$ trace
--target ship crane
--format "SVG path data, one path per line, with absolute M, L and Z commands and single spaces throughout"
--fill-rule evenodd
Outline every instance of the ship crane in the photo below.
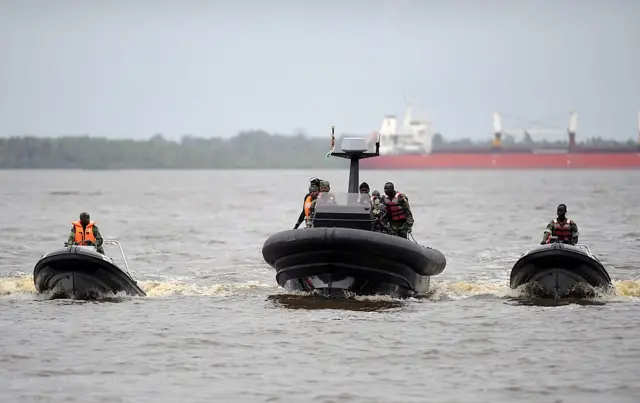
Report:
M 640 110 L 638 113 L 638 127 L 637 144 L 638 149 L 640 152 Z
M 502 118 L 500 112 L 495 112 L 493 116 L 494 137 L 493 144 L 493 148 L 501 148 L 502 144 L 502 135 L 509 134 L 515 136 L 520 134 L 526 137 L 527 135 L 532 139 L 535 137 L 543 137 L 549 140 L 557 140 L 564 136 L 568 135 L 569 150 L 575 148 L 575 137 L 577 129 L 577 113 L 571 110 L 570 114 L 568 126 L 566 130 L 560 129 L 556 129 L 547 127 L 539 129 L 532 129 L 527 127 L 515 128 L 504 130 L 502 123 Z M 530 123 L 539 126 L 543 126 L 540 122 L 530 121 Z

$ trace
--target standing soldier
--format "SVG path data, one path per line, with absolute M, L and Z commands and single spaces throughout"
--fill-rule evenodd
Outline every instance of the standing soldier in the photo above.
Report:
M 392 234 L 403 238 L 407 238 L 409 232 L 411 232 L 414 221 L 406 195 L 396 191 L 392 182 L 387 182 L 384 187 L 385 196 L 384 201 L 387 213 L 387 217 Z

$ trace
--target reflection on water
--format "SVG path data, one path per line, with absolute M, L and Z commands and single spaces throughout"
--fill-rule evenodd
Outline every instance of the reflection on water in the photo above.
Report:
M 359 299 L 348 297 L 328 297 L 316 294 L 303 295 L 287 294 L 278 294 L 276 295 L 270 295 L 266 298 L 280 306 L 290 309 L 306 309 L 310 310 L 327 309 L 373 312 L 378 311 L 383 311 L 404 306 L 404 302 L 398 300 L 380 299 Z

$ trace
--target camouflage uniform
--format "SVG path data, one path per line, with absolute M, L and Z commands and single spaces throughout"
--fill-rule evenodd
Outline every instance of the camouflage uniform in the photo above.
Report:
M 374 219 L 374 231 L 379 232 L 386 233 L 388 234 L 392 232 L 387 221 L 386 210 L 385 205 L 381 202 L 379 192 L 376 198 L 375 193 L 378 191 L 374 191 L 374 197 L 372 203 L 372 212 Z
M 95 245 L 97 252 L 102 253 L 100 254 L 105 254 L 103 247 L 103 238 L 99 230 L 98 226 L 94 223 L 92 228 L 92 232 L 96 240 L 96 244 Z M 74 225 L 71 229 L 67 242 L 68 245 L 72 245 L 75 243 L 75 239 L 76 231 Z M 90 218 L 89 214 L 82 212 L 79 217 L 81 221 L 85 220 L 86 224 Z
M 407 196 L 402 193 L 398 199 L 398 204 L 403 208 L 406 219 L 397 221 L 392 219 L 391 215 L 387 214 L 387 218 L 392 235 L 401 236 L 399 237 L 407 238 L 412 229 L 414 223 L 414 219 L 412 214 Z M 395 197 L 396 192 L 392 183 L 388 182 L 385 186 L 385 194 L 388 190 L 392 191 Z M 387 212 L 389 212 L 388 204 L 393 199 L 386 195 L 384 203 L 387 207 Z
M 307 228 L 311 228 L 312 226 L 312 218 L 313 208 L 315 205 L 314 203 L 317 197 L 319 190 L 318 186 L 314 184 L 311 184 L 309 188 L 309 192 L 308 196 L 311 196 L 312 198 L 311 204 L 309 208 L 309 214 L 308 216 L 304 215 L 305 227 Z M 304 207 L 303 209 L 303 214 L 305 214 Z M 307 201 L 305 197 L 305 205 Z
M 577 224 L 572 220 L 570 220 L 565 216 L 567 209 L 565 204 L 559 204 L 557 210 L 558 217 L 554 220 L 551 220 L 547 225 L 544 231 L 543 235 L 543 239 L 541 244 L 545 244 L 550 236 L 558 236 L 554 228 L 557 220 L 557 223 L 561 225 L 565 224 L 568 220 L 569 226 L 568 230 L 571 234 L 571 241 L 563 241 L 565 242 L 569 242 L 572 244 L 578 243 L 578 239 L 579 233 Z

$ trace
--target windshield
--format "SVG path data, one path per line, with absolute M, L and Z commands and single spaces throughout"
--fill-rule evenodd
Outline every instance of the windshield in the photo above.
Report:
M 343 192 L 335 192 L 331 191 L 320 196 L 318 198 L 317 204 L 331 203 L 346 206 L 350 205 L 359 204 L 368 205 L 370 202 L 370 194 L 351 193 Z
M 357 193 L 335 192 L 328 192 L 317 198 L 315 209 L 313 216 L 313 227 L 338 227 L 371 230 L 373 225 L 373 217 L 371 204 L 368 194 L 361 195 Z

